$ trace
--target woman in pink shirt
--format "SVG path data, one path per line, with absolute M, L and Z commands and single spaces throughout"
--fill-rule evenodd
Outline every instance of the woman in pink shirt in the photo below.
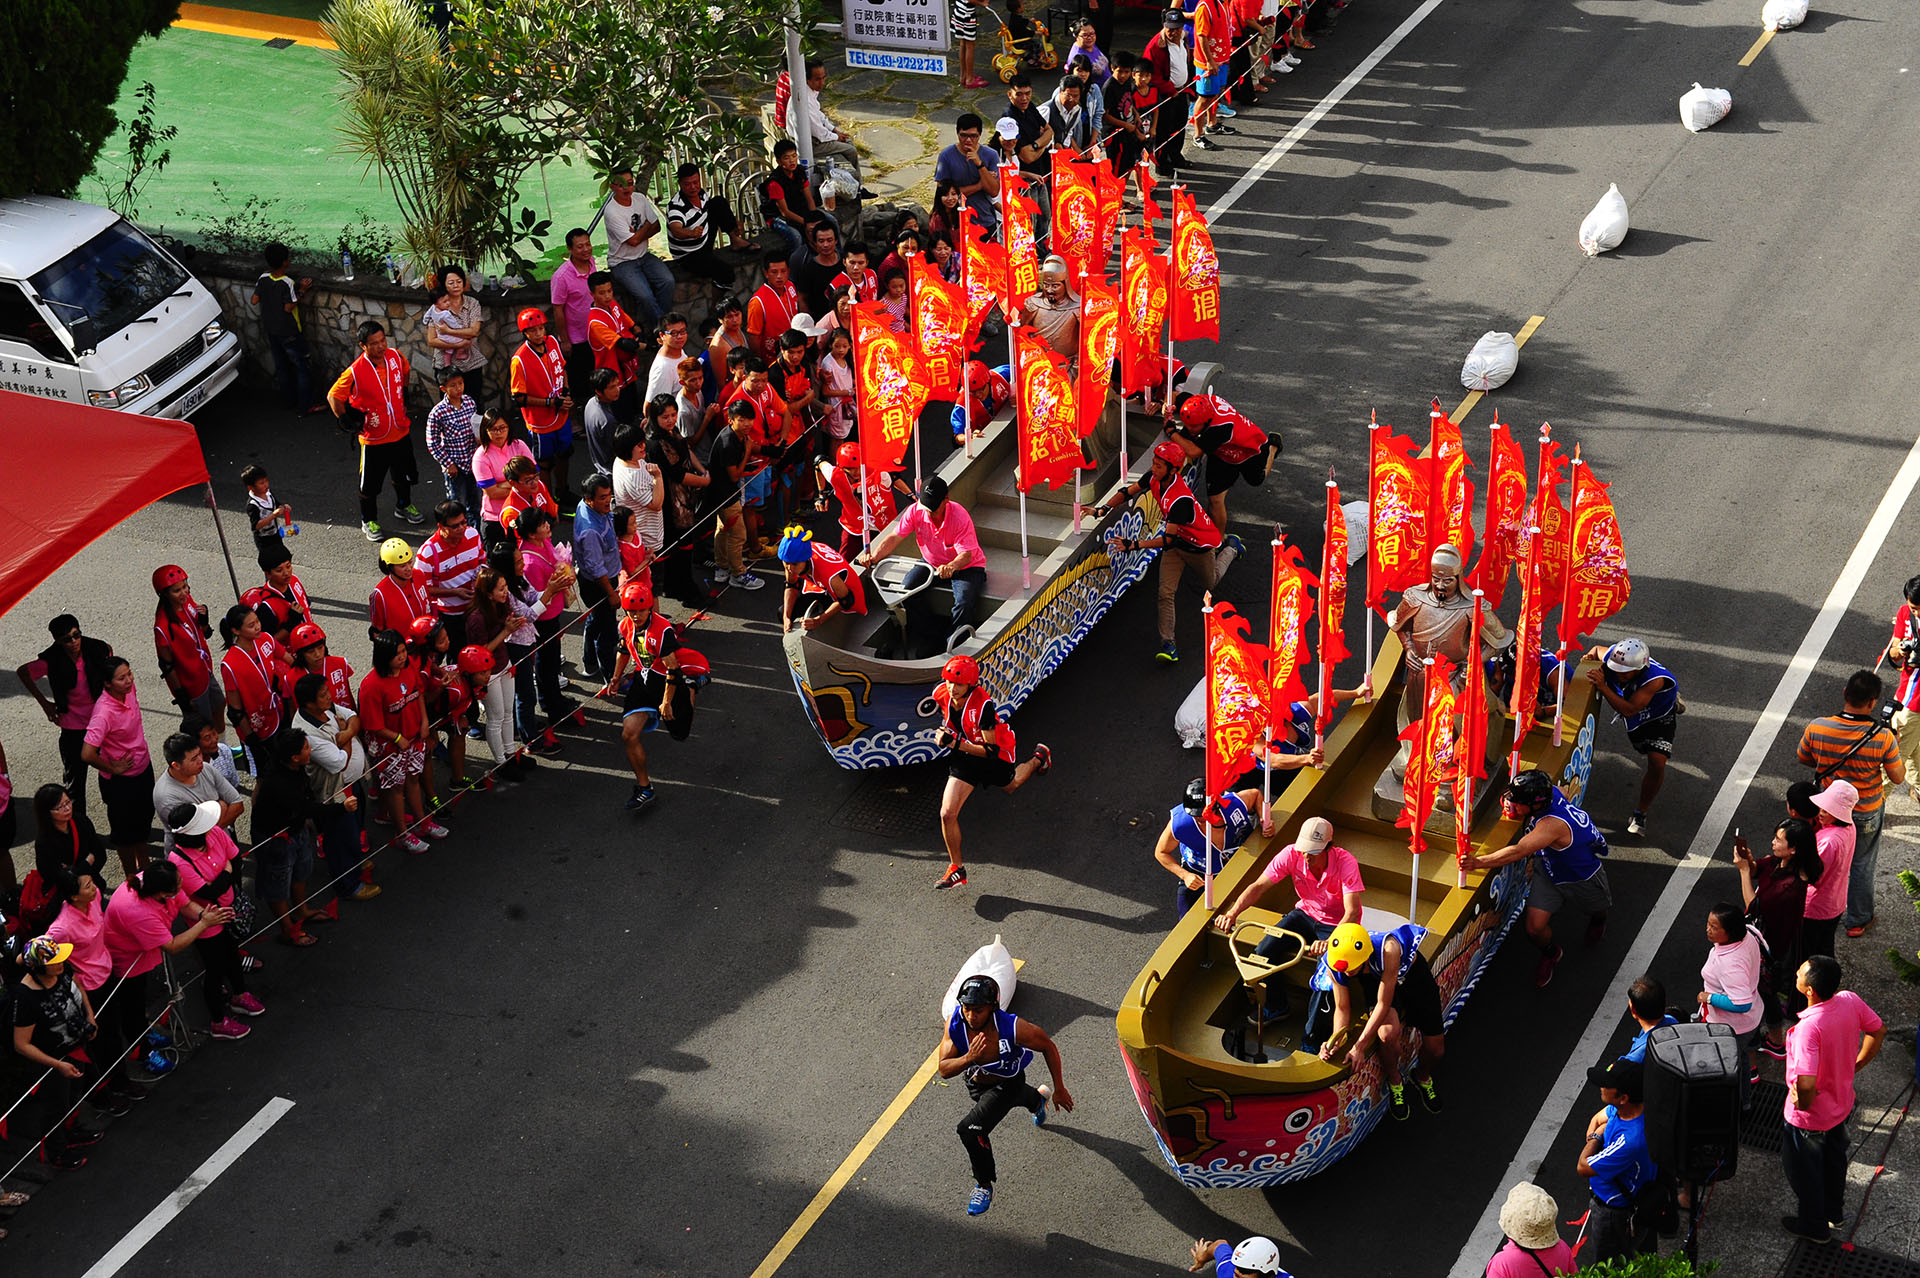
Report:
M 533 590 L 540 592 L 542 604 L 534 622 L 539 644 L 534 657 L 537 697 L 548 724 L 539 742 L 544 745 L 553 741 L 553 729 L 564 717 L 576 716 L 576 723 L 584 722 L 584 715 L 562 694 L 560 637 L 565 629 L 564 614 L 571 597 L 569 587 L 575 579 L 570 547 L 553 543 L 553 519 L 545 510 L 532 506 L 520 513 L 517 523 L 523 575 Z
M 1551 1195 L 1530 1181 L 1514 1185 L 1499 1213 L 1499 1222 L 1506 1239 L 1485 1268 L 1485 1278 L 1561 1278 L 1578 1273 L 1575 1255 L 1557 1231 L 1558 1209 Z
M 1856 831 L 1851 817 L 1859 796 L 1854 785 L 1838 779 L 1809 798 L 1816 815 L 1815 842 L 1824 869 L 1817 883 L 1808 889 L 1803 926 L 1803 953 L 1833 955 L 1838 921 L 1845 910 L 1849 877 L 1856 844 Z
M 147 843 L 154 815 L 152 806 L 153 772 L 131 668 L 124 658 L 110 657 L 107 684 L 94 705 L 80 755 L 84 763 L 98 770 L 100 793 L 108 814 L 109 840 L 119 854 L 125 875 L 130 878 L 145 865 Z
M 1741 909 L 1722 901 L 1711 908 L 1705 929 L 1712 947 L 1701 971 L 1703 988 L 1696 998 L 1702 1018 L 1709 1024 L 1726 1024 L 1738 1038 L 1742 1060 L 1746 1062 L 1739 1091 L 1743 1111 L 1749 1106 L 1752 1086 L 1759 1081 L 1755 1042 L 1764 1014 L 1758 990 L 1765 959 L 1758 935 L 1746 926 Z
M 58 875 L 54 889 L 62 898 L 61 909 L 43 935 L 54 941 L 71 945 L 69 968 L 93 1009 L 100 1031 L 88 1048 L 97 1081 L 94 1104 L 116 1116 L 123 1115 L 132 1104 L 146 1095 L 127 1078 L 121 1066 L 129 1043 L 120 1034 L 117 1003 L 112 1002 L 112 958 L 105 939 L 105 903 L 96 880 L 88 873 Z
M 480 432 L 481 443 L 473 458 L 472 471 L 481 496 L 481 517 L 483 538 L 489 551 L 505 541 L 500 524 L 502 506 L 511 489 L 505 478 L 505 466 L 516 456 L 535 461 L 532 452 L 525 443 L 510 438 L 510 423 L 503 414 L 489 409 L 481 415 Z
M 166 956 L 177 955 L 196 943 L 206 929 L 232 920 L 232 910 L 221 907 L 202 909 L 196 902 L 181 899 L 179 871 L 171 860 L 153 862 L 135 877 L 118 886 L 107 903 L 104 933 L 113 976 L 120 979 L 111 1008 L 121 1041 L 131 1044 L 142 1041 L 147 1029 L 147 1007 L 151 974 Z M 184 912 L 191 924 L 176 936 L 173 931 L 174 921 Z
M 196 805 L 179 805 L 165 814 L 169 828 L 175 836 L 170 858 L 179 872 L 181 887 L 202 908 L 213 907 L 232 911 L 239 877 L 238 858 L 242 855 L 230 835 L 218 823 L 222 807 L 216 800 Z M 251 1030 L 233 1014 L 255 1017 L 266 1011 L 260 1001 L 247 991 L 236 938 L 221 921 L 204 928 L 194 945 L 205 967 L 202 988 L 210 1020 L 209 1031 L 214 1038 L 234 1040 L 246 1037 Z

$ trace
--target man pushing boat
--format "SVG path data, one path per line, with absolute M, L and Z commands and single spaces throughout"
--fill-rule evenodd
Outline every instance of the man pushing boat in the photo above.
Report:
M 1484 855 L 1468 854 L 1462 863 L 1466 869 L 1493 869 L 1535 854 L 1542 862 L 1531 878 L 1523 924 L 1528 937 L 1542 953 L 1535 974 L 1535 986 L 1547 986 L 1565 952 L 1555 942 L 1551 922 L 1553 914 L 1570 904 L 1588 915 L 1587 944 L 1597 944 L 1604 935 L 1611 902 L 1610 888 L 1601 859 L 1609 853 L 1607 841 L 1585 812 L 1554 785 L 1546 773 L 1536 769 L 1522 772 L 1510 780 L 1503 799 L 1507 815 L 1524 821 L 1519 841 Z

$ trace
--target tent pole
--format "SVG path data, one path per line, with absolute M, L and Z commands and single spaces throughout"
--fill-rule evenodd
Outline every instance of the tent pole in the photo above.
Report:
M 205 485 L 207 502 L 220 543 L 237 604 L 240 600 L 241 592 L 230 550 L 219 515 L 214 489 L 209 478 Z

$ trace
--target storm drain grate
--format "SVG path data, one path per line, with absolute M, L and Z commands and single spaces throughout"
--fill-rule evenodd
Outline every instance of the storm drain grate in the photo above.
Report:
M 1786 1091 L 1784 1083 L 1764 1081 L 1755 1085 L 1752 1092 L 1752 1105 L 1741 1119 L 1739 1137 L 1741 1144 L 1761 1151 L 1776 1152 L 1781 1150 L 1784 1138 L 1784 1122 L 1783 1113 Z
M 1836 1244 L 1817 1244 L 1797 1239 L 1778 1278 L 1920 1278 L 1920 1264 L 1902 1257 L 1861 1247 L 1846 1248 Z
M 900 839 L 937 832 L 939 827 L 940 786 L 921 782 L 908 782 L 892 776 L 872 779 L 861 784 L 851 797 L 832 817 L 832 823 L 839 827 L 890 838 Z
M 264 47 L 275 49 L 285 49 L 293 46 L 294 42 L 291 38 L 279 37 L 264 42 Z

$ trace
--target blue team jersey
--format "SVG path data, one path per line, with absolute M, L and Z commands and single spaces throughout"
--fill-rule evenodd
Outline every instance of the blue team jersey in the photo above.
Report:
M 1607 856 L 1610 849 L 1604 836 L 1594 825 L 1587 814 L 1555 787 L 1551 803 L 1545 812 L 1530 817 L 1522 833 L 1524 837 L 1545 817 L 1557 817 L 1566 823 L 1571 831 L 1569 845 L 1564 848 L 1549 848 L 1537 853 L 1550 880 L 1556 883 L 1580 882 L 1591 878 L 1601 867 L 1600 858 Z
M 1516 682 L 1516 675 L 1504 652 L 1483 659 L 1483 669 L 1490 689 L 1504 702 L 1511 702 Z M 1556 681 L 1560 663 L 1554 654 L 1545 650 L 1539 650 L 1536 657 L 1539 673 L 1536 694 L 1536 709 L 1550 707 L 1556 703 Z
M 983 1076 L 1004 1079 L 1014 1078 L 1023 1072 L 1032 1060 L 1033 1052 L 1018 1045 L 1015 1037 L 1018 1018 L 1013 1013 L 995 1009 L 994 1022 L 998 1037 L 999 1056 L 993 1061 L 969 1067 L 963 1075 L 968 1079 Z M 968 1028 L 957 1004 L 949 1019 L 949 1036 L 956 1049 L 963 1054 L 969 1049 Z
M 1329 968 L 1323 958 L 1314 976 L 1314 988 L 1329 990 L 1334 982 L 1346 986 L 1354 976 L 1364 975 L 1377 980 L 1383 976 L 1385 943 L 1389 939 L 1398 940 L 1402 950 L 1396 974 L 1396 982 L 1403 981 L 1419 953 L 1419 946 L 1426 934 L 1426 929 L 1410 922 L 1386 931 L 1368 931 L 1373 945 L 1373 953 L 1360 973 L 1338 973 Z
M 1602 666 L 1606 684 L 1616 695 L 1629 699 L 1649 681 L 1664 680 L 1664 685 L 1657 690 L 1645 710 L 1625 717 L 1626 726 L 1630 729 L 1673 716 L 1678 706 L 1677 680 L 1660 662 L 1649 659 L 1648 666 L 1629 681 L 1629 677 Z
M 1289 713 L 1283 737 L 1276 743 L 1287 748 L 1292 753 L 1302 753 L 1312 748 L 1315 736 L 1314 717 L 1305 701 L 1292 701 L 1289 707 Z
M 1603 1204 L 1615 1207 L 1629 1206 L 1636 1194 L 1656 1176 L 1656 1169 L 1646 1141 L 1643 1117 L 1622 1119 L 1614 1106 L 1607 1106 L 1607 1123 L 1602 1133 L 1600 1150 L 1586 1160 L 1590 1169 L 1590 1189 Z
M 1221 797 L 1220 806 L 1225 818 L 1223 833 L 1224 850 L 1209 839 L 1203 826 L 1184 805 L 1178 805 L 1170 810 L 1170 826 L 1179 846 L 1180 865 L 1191 873 L 1219 874 L 1226 859 L 1250 837 L 1255 825 L 1253 813 L 1238 795 L 1230 793 Z

